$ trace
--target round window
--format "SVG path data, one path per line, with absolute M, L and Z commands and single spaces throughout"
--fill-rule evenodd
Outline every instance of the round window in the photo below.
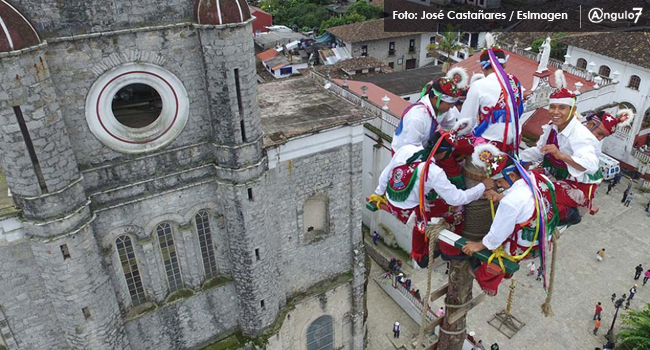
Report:
M 128 127 L 135 128 L 140 128 L 148 126 L 158 119 L 162 110 L 162 99 L 159 93 L 153 88 L 145 84 L 138 83 L 128 85 L 122 88 L 113 96 L 112 105 L 112 112 L 117 121 Z
M 99 77 L 91 88 L 86 101 L 86 118 L 92 132 L 101 142 L 115 150 L 128 153 L 139 153 L 153 150 L 167 145 L 179 135 L 188 120 L 189 102 L 185 88 L 179 79 L 170 72 L 158 66 L 144 63 L 131 63 L 114 68 Z

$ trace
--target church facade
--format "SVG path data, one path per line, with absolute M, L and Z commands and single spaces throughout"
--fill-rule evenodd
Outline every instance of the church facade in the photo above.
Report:
M 251 16 L 245 0 L 92 1 L 0 0 L 0 162 L 15 208 L 0 212 L 0 349 L 197 349 L 225 339 L 251 340 L 267 349 L 364 349 L 365 271 L 360 209 L 362 120 L 329 127 L 326 141 L 320 135 L 270 142 L 264 131 L 258 99 Z M 307 149 L 300 145 L 320 143 L 327 146 Z

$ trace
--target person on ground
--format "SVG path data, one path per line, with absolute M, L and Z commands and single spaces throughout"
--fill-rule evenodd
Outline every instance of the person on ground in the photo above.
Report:
M 601 320 L 600 317 L 596 319 L 595 323 L 595 327 L 592 334 L 597 335 L 598 330 L 601 324 Z
M 635 271 L 634 280 L 638 280 L 640 277 L 643 271 L 643 269 L 642 264 L 639 264 L 639 265 L 635 267 Z
M 593 319 L 595 320 L 600 318 L 601 316 L 602 309 L 601 302 L 598 302 L 598 303 L 595 308 L 595 313 Z
M 399 322 L 395 322 L 393 326 L 393 330 L 394 338 L 399 338 L 401 329 Z
M 602 261 L 604 259 L 605 255 L 605 248 L 600 249 L 597 253 L 597 259 L 598 261 Z
M 647 282 L 650 278 L 650 269 L 649 269 L 645 272 L 643 280 L 643 286 L 645 286 Z
M 625 204 L 623 204 L 627 207 L 629 207 L 630 204 L 633 199 L 633 193 L 630 192 L 626 198 Z
M 485 350 L 485 348 L 483 344 L 482 340 L 478 340 L 478 341 L 474 347 L 473 346 L 472 350 Z
M 492 344 L 490 348 L 490 350 L 499 350 L 499 346 L 496 342 Z
M 373 231 L 372 238 L 373 244 L 376 245 L 377 245 L 377 241 L 379 236 L 377 232 L 375 231 Z
M 630 288 L 629 292 L 630 294 L 627 300 L 630 301 L 633 299 L 637 291 L 637 284 L 636 284 L 631 288 Z

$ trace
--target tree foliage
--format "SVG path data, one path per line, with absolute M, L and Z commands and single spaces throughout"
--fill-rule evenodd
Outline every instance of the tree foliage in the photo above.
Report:
M 551 48 L 550 57 L 559 60 L 564 61 L 564 56 L 566 52 L 567 45 L 556 40 L 565 36 L 566 36 L 566 33 L 556 33 L 551 36 Z M 547 38 L 539 38 L 534 40 L 531 44 L 532 51 L 536 53 L 540 53 L 540 48 L 546 39 Z
M 650 350 L 650 304 L 647 304 L 644 310 L 631 310 L 622 316 L 624 325 L 621 331 L 617 336 L 618 344 L 619 345 L 630 350 Z
M 291 28 L 308 29 L 310 30 L 319 26 L 325 20 L 329 17 L 327 10 L 322 6 L 330 2 L 327 0 L 293 0 L 289 1 L 281 0 L 264 0 L 261 4 L 261 8 L 272 15 L 274 24 L 284 25 Z
M 447 71 L 451 64 L 451 56 L 453 56 L 455 52 L 463 48 L 463 46 L 458 42 L 459 38 L 459 34 L 457 30 L 452 26 L 448 25 L 438 42 L 434 44 L 427 45 L 427 51 L 435 51 L 437 50 L 443 52 L 447 56 L 445 64 L 446 68 L 444 66 L 442 71 Z
M 316 28 L 322 33 L 327 28 L 359 22 L 380 17 L 383 10 L 379 7 L 371 5 L 364 1 L 359 1 L 350 5 L 345 14 L 339 17 L 330 17 L 328 11 L 324 6 L 330 3 L 330 0 L 262 0 L 260 6 L 261 8 L 272 15 L 274 24 L 284 25 L 288 27 L 309 30 Z
M 358 14 L 362 16 L 368 20 L 378 18 L 381 16 L 383 11 L 381 7 L 374 6 L 370 4 L 365 1 L 357 1 L 349 6 L 345 15 L 348 16 L 354 14 Z

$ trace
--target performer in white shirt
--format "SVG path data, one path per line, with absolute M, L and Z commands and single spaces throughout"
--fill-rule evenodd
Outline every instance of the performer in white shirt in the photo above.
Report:
M 391 213 L 402 222 L 406 224 L 411 214 L 415 213 L 416 223 L 413 231 L 411 256 L 423 267 L 428 263 L 428 246 L 426 242 L 424 232 L 428 221 L 434 217 L 441 217 L 454 226 L 459 233 L 462 222 L 462 208 L 457 208 L 480 198 L 486 187 L 492 188 L 492 180 L 487 179 L 473 188 L 464 191 L 457 189 L 455 185 L 451 183 L 442 169 L 436 165 L 436 162 L 450 156 L 453 151 L 453 142 L 446 133 L 443 137 L 438 131 L 432 139 L 431 146 L 424 150 L 421 146 L 406 145 L 399 149 L 380 176 L 379 183 L 374 193 L 378 196 L 386 195 Z M 420 182 L 428 156 L 433 151 L 433 161 L 429 165 L 423 192 L 426 197 L 424 201 L 424 210 L 420 211 Z M 433 145 L 437 144 L 442 137 L 443 139 L 437 149 Z
M 579 121 L 575 110 L 576 102 L 576 97 L 574 93 L 566 89 L 566 82 L 562 70 L 557 70 L 556 75 L 556 89 L 550 96 L 549 105 L 550 123 L 543 127 L 543 132 L 538 141 L 536 147 L 532 147 L 521 152 L 520 157 L 523 162 L 533 163 L 541 161 L 545 171 L 556 178 L 557 197 L 556 202 L 560 212 L 560 224 L 577 224 L 582 220 L 577 207 L 591 207 L 591 203 L 598 185 L 602 180 L 602 175 L 599 171 L 599 161 L 596 151 L 599 147 L 599 142 L 593 134 Z
M 586 118 L 586 126 L 599 141 L 601 141 L 605 138 L 613 134 L 616 130 L 618 128 L 626 127 L 631 125 L 634 118 L 634 112 L 630 109 L 620 109 L 615 116 L 604 111 L 588 115 Z
M 407 107 L 393 136 L 393 140 L 391 146 L 393 152 L 397 152 L 401 147 L 408 144 L 426 147 L 429 140 L 433 134 L 439 127 L 440 120 L 455 103 L 458 99 L 460 92 L 456 85 L 451 78 L 444 77 L 437 80 L 431 84 L 427 93 L 417 102 Z
M 540 173 L 528 172 L 524 175 L 532 182 L 532 189 L 526 182 L 512 159 L 491 145 L 481 145 L 476 147 L 475 152 L 472 158 L 475 165 L 485 167 L 484 163 L 478 159 L 478 154 L 486 151 L 490 154 L 500 155 L 498 159 L 488 162 L 489 172 L 497 188 L 505 189 L 500 195 L 493 191 L 489 191 L 485 194 L 493 201 L 498 201 L 499 205 L 488 233 L 480 242 L 467 242 L 462 251 L 469 256 L 485 249 L 494 250 L 503 245 L 504 251 L 511 256 L 519 256 L 518 260 L 535 257 L 539 246 L 539 237 L 535 237 L 537 224 L 538 212 L 533 191 L 537 191 L 544 202 L 541 207 L 544 212 L 541 218 L 551 223 L 553 215 L 552 194 L 554 187 L 550 180 Z M 475 271 L 475 276 L 482 289 L 491 295 L 495 295 L 499 284 L 504 274 L 495 276 L 487 271 L 485 263 Z M 550 240 L 550 233 L 545 239 Z
M 471 133 L 476 138 L 473 144 L 492 143 L 502 150 L 508 152 L 516 150 L 519 140 L 521 126 L 518 122 L 519 117 L 523 112 L 523 89 L 517 78 L 513 75 L 505 73 L 504 68 L 508 57 L 504 51 L 495 46 L 492 34 L 488 33 L 486 39 L 489 48 L 481 54 L 480 61 L 485 77 L 472 83 L 456 126 L 460 134 Z

